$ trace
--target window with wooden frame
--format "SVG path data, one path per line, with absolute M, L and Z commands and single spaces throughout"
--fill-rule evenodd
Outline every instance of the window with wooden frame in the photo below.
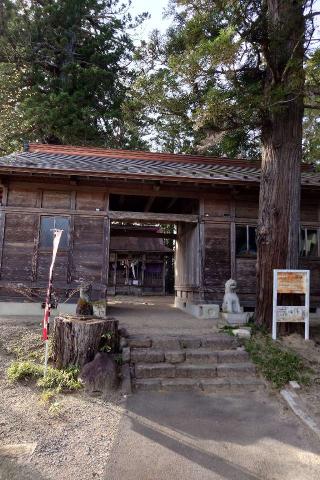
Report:
M 249 225 L 236 225 L 236 255 L 243 257 L 256 257 L 257 253 L 256 236 L 256 227 Z
M 63 230 L 59 245 L 59 250 L 67 251 L 69 247 L 69 217 L 57 216 L 41 216 L 40 227 L 40 248 L 45 250 L 46 249 L 52 249 L 53 243 L 53 233 L 54 229 L 59 229 Z
M 320 228 L 308 227 L 301 227 L 300 232 L 299 253 L 300 257 L 319 257 L 320 255 L 319 243 L 320 233 Z

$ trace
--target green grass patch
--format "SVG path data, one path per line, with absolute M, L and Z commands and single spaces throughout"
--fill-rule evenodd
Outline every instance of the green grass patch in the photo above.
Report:
M 42 389 L 51 390 L 57 393 L 64 392 L 69 392 L 81 389 L 83 385 L 81 381 L 78 379 L 79 369 L 73 367 L 63 370 L 59 370 L 52 367 L 48 367 L 46 376 L 44 378 L 44 366 L 30 361 L 13 361 L 7 371 L 7 376 L 10 382 L 13 383 L 19 381 L 30 379 L 35 380 L 38 387 Z
M 227 325 L 226 325 L 222 327 L 221 326 L 220 330 L 225 333 L 231 336 L 235 336 L 233 332 L 233 331 L 235 327 Z
M 303 361 L 298 355 L 279 346 L 279 344 L 272 340 L 270 336 L 266 334 L 256 332 L 250 339 L 245 341 L 245 347 L 252 360 L 257 366 L 260 371 L 276 388 L 280 389 L 290 381 L 293 380 L 305 385 L 310 383 L 310 369 L 306 367 Z

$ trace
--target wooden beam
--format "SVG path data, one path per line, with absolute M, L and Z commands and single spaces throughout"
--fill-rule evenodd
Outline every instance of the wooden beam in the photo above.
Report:
M 105 211 L 99 211 L 99 212 L 92 210 L 93 211 L 87 210 L 74 210 L 63 208 L 46 208 L 26 207 L 22 206 L 16 207 L 0 207 L 0 212 L 4 211 L 8 213 L 13 213 L 32 214 L 39 213 L 45 215 L 78 215 L 92 217 L 102 217 L 106 216 L 107 212 Z
M 128 237 L 149 238 L 158 238 L 175 239 L 179 238 L 177 234 L 164 233 L 151 231 L 141 231 L 128 228 L 129 229 L 120 229 L 114 228 L 114 230 L 111 226 L 111 236 L 118 237 Z
M 154 202 L 156 197 L 154 196 L 150 196 L 145 206 L 144 211 L 145 212 L 149 212 Z
M 167 214 L 161 213 L 139 212 L 127 212 L 113 211 L 109 211 L 109 218 L 112 220 L 124 221 L 125 220 L 129 221 L 152 222 L 166 223 L 168 224 L 180 222 L 185 223 L 198 223 L 199 219 L 199 215 L 183 214 Z

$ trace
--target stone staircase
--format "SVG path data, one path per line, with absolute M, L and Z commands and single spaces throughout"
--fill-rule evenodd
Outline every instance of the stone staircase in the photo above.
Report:
M 250 361 L 247 353 L 235 337 L 220 333 L 188 336 L 178 335 L 164 336 L 156 335 L 152 336 L 132 335 L 126 339 L 126 347 L 123 347 L 122 356 L 123 362 L 130 365 L 131 382 L 133 390 L 196 390 L 208 392 L 215 392 L 221 390 L 254 390 L 264 385 L 257 377 L 255 367 Z

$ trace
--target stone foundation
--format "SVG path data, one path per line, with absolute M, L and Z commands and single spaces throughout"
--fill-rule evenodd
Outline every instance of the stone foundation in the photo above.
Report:
M 219 320 L 219 312 L 220 310 L 219 305 L 214 304 L 200 303 L 192 303 L 182 298 L 175 297 L 175 307 L 180 309 L 193 316 L 200 319 L 214 319 Z

